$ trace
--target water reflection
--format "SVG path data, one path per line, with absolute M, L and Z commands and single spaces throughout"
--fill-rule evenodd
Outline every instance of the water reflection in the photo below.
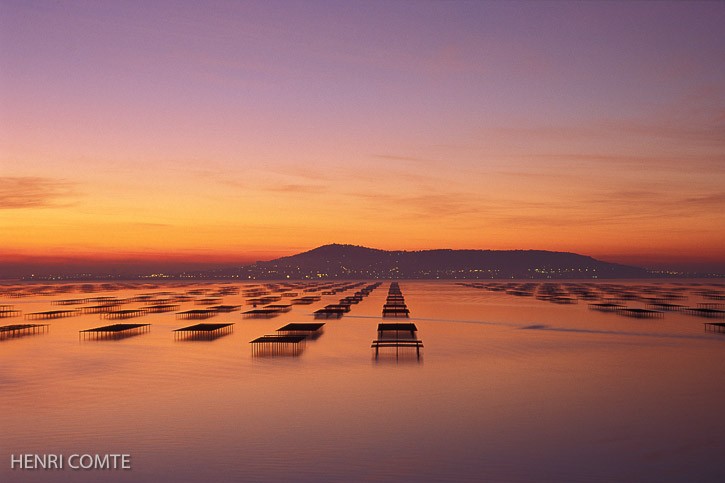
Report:
M 387 350 L 373 351 L 372 359 L 375 364 L 385 365 L 386 364 L 423 364 L 423 357 L 422 353 L 414 348 L 406 347 L 396 347 L 395 349 Z
M 386 300 L 387 284 L 354 306 L 343 320 L 314 320 L 313 310 L 339 301 L 335 293 L 272 319 L 243 319 L 239 312 L 211 320 L 237 323 L 232 334 L 215 344 L 175 344 L 171 330 L 209 320 L 180 321 L 172 310 L 147 316 L 155 330 L 127 343 L 74 344 L 80 330 L 111 323 L 86 313 L 53 322 L 54 330 L 41 338 L 0 344 L 0 425 L 3 435 L 0 453 L 25 452 L 130 451 L 137 465 L 131 474 L 103 476 L 115 481 L 272 481 L 312 480 L 479 481 L 721 481 L 725 423 L 716 417 L 725 397 L 725 381 L 716 374 L 725 361 L 725 335 L 703 331 L 703 322 L 720 323 L 723 319 L 701 319 L 674 309 L 656 320 L 622 317 L 588 308 L 589 298 L 604 304 L 637 283 L 539 286 L 517 281 L 515 289 L 534 296 L 485 289 L 440 282 L 399 282 L 414 319 L 381 319 L 380 310 Z M 174 295 L 158 292 L 163 285 L 113 284 L 115 300 L 131 301 L 129 308 L 149 307 L 146 290 L 165 303 L 180 303 L 180 310 L 215 307 L 172 300 L 193 291 L 211 298 L 228 285 L 171 286 Z M 248 352 L 244 345 L 261 334 L 302 335 L 300 323 L 325 323 L 325 336 L 313 342 L 259 345 Z M 51 310 L 51 300 L 61 298 L 54 286 L 38 290 L 20 286 L 23 313 Z M 252 292 L 282 293 L 286 285 L 238 283 L 238 295 L 225 295 L 225 304 L 245 306 Z M 625 303 L 630 308 L 647 308 L 654 291 L 665 296 L 676 288 L 671 283 L 655 289 L 636 289 L 639 299 Z M 410 346 L 370 348 L 372 341 L 423 340 L 433 363 L 424 364 L 423 349 Z M 35 481 L 96 481 L 99 474 L 41 473 Z M 683 283 L 684 306 L 714 303 Z M 415 333 L 398 326 L 396 334 L 376 331 L 379 323 L 415 323 Z M 539 293 L 548 297 L 577 296 L 579 304 L 560 304 L 536 298 Z M 19 474 L 0 464 L 0 481 L 16 481 Z M 290 293 L 305 294 L 312 284 L 290 284 Z M 188 408 L 214 408 L 191 416 Z
M 252 346 L 252 356 L 258 358 L 292 357 L 297 357 L 301 355 L 305 348 L 304 346 L 297 344 L 291 345 L 268 345 Z
M 318 339 L 324 332 L 325 323 L 290 323 L 277 330 L 277 335 L 282 336 L 304 336 L 307 341 Z
M 224 333 L 195 333 L 183 334 L 174 336 L 174 341 L 177 342 L 202 341 L 213 341 L 227 336 L 231 334 L 231 332 L 226 332 Z
M 704 324 L 706 332 L 707 331 L 712 331 L 721 333 L 725 333 L 725 323 L 722 323 L 715 322 L 711 323 L 706 323 Z

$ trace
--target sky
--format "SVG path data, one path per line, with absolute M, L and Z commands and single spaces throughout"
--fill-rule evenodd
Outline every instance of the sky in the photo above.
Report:
M 574 252 L 643 267 L 725 271 L 725 17 L 725 2 L 281 1 L 0 1 L 0 264 L 25 265 L 141 263 L 198 264 L 244 263 L 297 253 L 328 243 L 348 243 L 384 249 L 538 249 Z

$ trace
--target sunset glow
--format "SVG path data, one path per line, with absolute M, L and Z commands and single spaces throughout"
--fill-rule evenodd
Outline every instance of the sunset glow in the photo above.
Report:
M 395 250 L 442 249 L 535 249 L 569 251 L 633 265 L 725 269 L 725 4 L 718 2 L 101 2 L 1 1 L 0 14 L 0 244 L 3 263 L 57 263 L 70 260 L 143 260 L 179 263 L 242 263 L 284 256 L 335 241 Z

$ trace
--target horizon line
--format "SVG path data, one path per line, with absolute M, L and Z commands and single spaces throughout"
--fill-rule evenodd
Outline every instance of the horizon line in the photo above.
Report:
M 214 253 L 149 253 L 137 252 L 73 254 L 50 255 L 18 254 L 3 255 L 0 259 L 4 270 L 0 270 L 0 277 L 5 280 L 34 276 L 36 271 L 42 276 L 61 275 L 89 273 L 94 276 L 137 276 L 154 272 L 171 275 L 179 275 L 190 272 L 198 273 L 218 269 L 242 268 L 310 252 L 325 247 L 352 247 L 385 252 L 413 253 L 435 251 L 508 252 L 535 252 L 568 254 L 588 257 L 597 261 L 633 267 L 655 273 L 668 272 L 679 275 L 686 274 L 708 276 L 725 274 L 725 261 L 698 257 L 677 257 L 653 254 L 622 254 L 606 256 L 592 255 L 569 251 L 528 248 L 507 249 L 475 248 L 456 249 L 450 248 L 436 248 L 397 250 L 378 249 L 352 243 L 329 243 L 292 253 L 287 250 L 249 250 L 246 254 Z M 253 253 L 266 256 L 249 256 Z

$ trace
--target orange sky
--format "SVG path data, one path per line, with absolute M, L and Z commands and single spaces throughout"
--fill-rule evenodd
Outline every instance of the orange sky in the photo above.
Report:
M 0 243 L 5 261 L 17 262 L 38 257 L 166 259 L 214 262 L 256 260 L 291 254 L 335 241 L 388 249 L 462 248 L 562 250 L 633 263 L 725 263 L 725 34 L 725 8 L 721 3 L 687 4 L 551 3 L 522 7 L 504 3 L 375 3 L 354 11 L 339 4 L 215 4 L 211 7 L 74 2 L 58 5 L 9 2 L 2 5 L 0 68 Z

